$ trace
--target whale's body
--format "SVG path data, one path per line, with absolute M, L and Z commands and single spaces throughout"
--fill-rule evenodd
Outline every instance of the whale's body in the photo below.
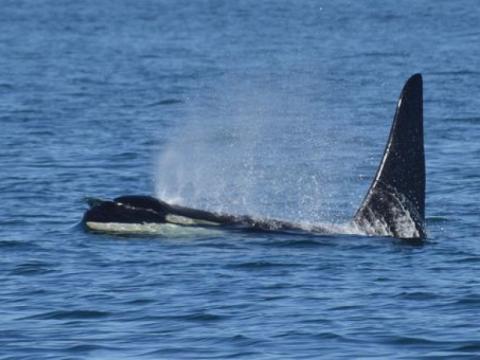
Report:
M 401 93 L 384 155 L 371 185 L 364 200 L 352 220 L 353 227 L 367 235 L 391 236 L 408 239 L 422 239 L 426 237 L 425 222 L 425 169 L 423 127 L 423 88 L 421 74 L 414 74 L 406 83 Z M 149 196 L 130 195 L 116 198 L 112 200 L 90 200 L 90 207 L 85 213 L 82 221 L 86 228 L 93 231 L 130 233 L 135 232 L 154 232 L 165 226 L 180 226 L 184 228 L 239 229 L 258 231 L 305 231 L 305 226 L 285 221 L 270 219 L 258 219 L 248 216 L 239 216 L 194 209 L 167 203 Z M 310 226 L 307 231 L 321 234 L 332 233 L 331 227 L 322 226 Z
M 280 220 L 255 218 L 250 216 L 231 215 L 200 210 L 167 203 L 150 196 L 133 195 L 119 197 L 111 200 L 90 199 L 91 207 L 86 213 L 83 220 L 88 229 L 99 231 L 133 233 L 131 232 L 161 232 L 164 227 L 158 226 L 163 224 L 214 229 L 219 227 L 223 228 L 262 231 L 305 231 L 306 227 L 302 225 Z M 313 226 L 307 230 L 318 233 L 329 233 L 327 227 Z

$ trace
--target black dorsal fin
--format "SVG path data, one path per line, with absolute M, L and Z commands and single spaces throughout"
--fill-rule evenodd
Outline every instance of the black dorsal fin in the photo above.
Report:
M 423 123 L 423 89 L 422 78 L 421 74 L 415 74 L 408 79 L 401 93 L 398 103 L 388 142 L 381 162 L 374 179 L 362 204 L 356 213 L 354 219 L 355 224 L 363 231 L 369 234 L 380 235 L 388 235 L 403 238 L 425 238 L 425 169 Z

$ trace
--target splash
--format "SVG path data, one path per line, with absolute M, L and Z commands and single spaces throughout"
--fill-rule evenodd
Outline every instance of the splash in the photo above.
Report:
M 411 201 L 405 196 L 397 191 L 393 187 L 389 187 L 389 191 L 383 193 L 382 197 L 388 201 L 384 204 L 383 214 L 374 211 L 369 207 L 365 208 L 367 221 L 361 221 L 353 225 L 360 231 L 367 235 L 394 236 L 402 238 L 420 238 L 420 231 L 417 227 L 415 219 L 420 216 L 416 211 Z M 390 220 L 385 219 L 385 216 L 389 216 Z
M 275 218 L 311 224 L 338 221 L 339 199 L 345 196 L 344 189 L 349 187 L 350 178 L 343 176 L 349 171 L 348 162 L 338 162 L 339 158 L 348 158 L 347 154 L 338 151 L 338 146 L 344 146 L 344 135 L 337 119 L 332 119 L 332 112 L 327 109 L 322 112 L 321 103 L 312 103 L 298 96 L 292 96 L 291 89 L 274 89 L 237 83 L 235 88 L 224 86 L 221 92 L 214 90 L 208 97 L 189 104 L 191 108 L 183 123 L 163 148 L 158 158 L 156 178 L 156 196 L 169 202 L 207 210 L 238 215 L 245 214 L 261 218 Z

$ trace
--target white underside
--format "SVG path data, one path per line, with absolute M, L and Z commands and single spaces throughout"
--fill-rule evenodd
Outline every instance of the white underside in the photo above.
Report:
M 112 222 L 108 223 L 102 222 L 86 222 L 86 226 L 90 229 L 96 231 L 121 234 L 149 234 L 162 235 L 171 237 L 172 236 L 213 235 L 219 233 L 219 230 L 194 226 L 185 226 L 168 223 L 157 224 L 159 223 L 118 223 Z
M 184 217 L 170 214 L 166 219 L 169 223 L 127 223 L 105 222 L 86 222 L 86 226 L 91 230 L 108 233 L 125 234 L 149 234 L 170 237 L 203 236 L 218 235 L 222 233 L 221 227 L 218 223 Z M 298 229 L 304 231 L 322 234 L 338 234 L 365 235 L 370 234 L 363 229 L 358 228 L 355 224 L 350 223 L 342 224 L 328 224 L 314 225 L 306 223 L 298 224 Z
M 166 221 L 170 223 L 184 225 L 202 225 L 217 226 L 221 224 L 205 220 L 194 219 L 178 215 L 170 214 L 169 213 L 166 217 Z

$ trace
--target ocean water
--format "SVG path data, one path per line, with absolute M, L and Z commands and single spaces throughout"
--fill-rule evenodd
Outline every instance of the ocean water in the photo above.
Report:
M 0 359 L 257 359 L 372 358 L 405 359 L 478 358 L 480 354 L 480 62 L 480 6 L 476 0 L 438 1 L 152 1 L 17 1 L 0 0 Z M 79 225 L 87 196 L 112 197 L 125 194 L 154 194 L 169 201 L 219 211 L 281 218 L 308 223 L 346 223 L 360 203 L 380 160 L 403 81 L 416 71 L 424 74 L 428 240 L 422 244 L 408 244 L 389 238 L 225 232 L 179 233 L 145 236 L 117 236 L 86 233 Z

